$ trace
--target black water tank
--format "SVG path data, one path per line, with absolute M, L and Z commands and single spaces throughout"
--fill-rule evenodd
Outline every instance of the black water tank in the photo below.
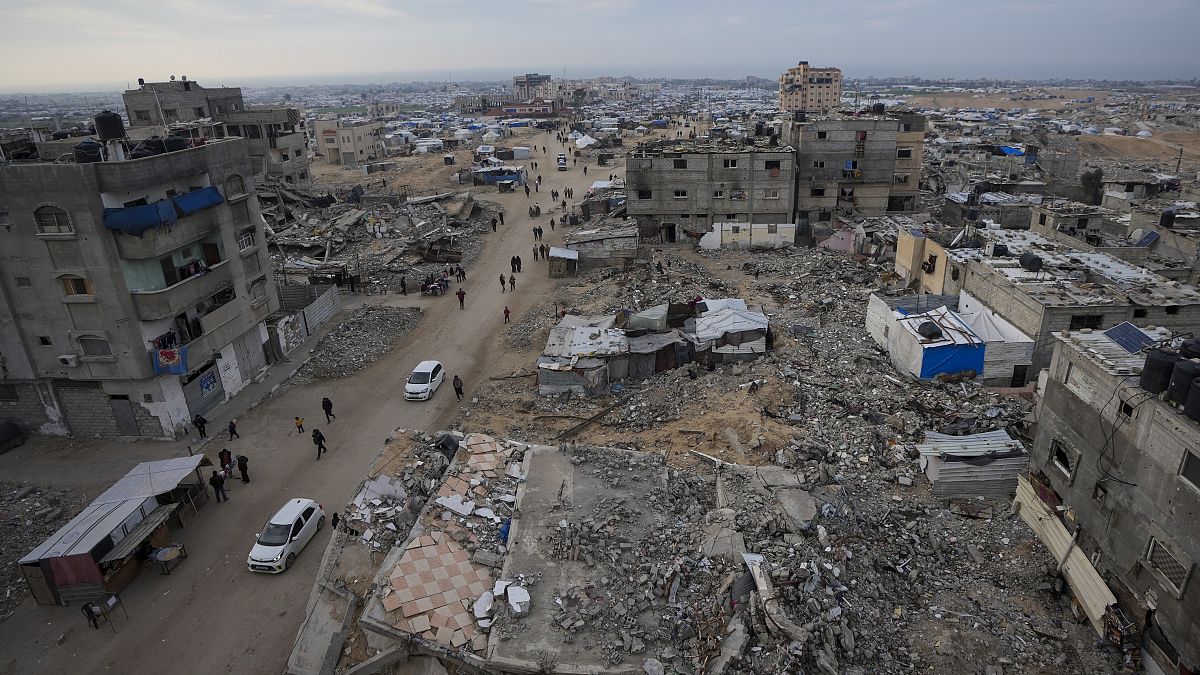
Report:
M 1000 243 L 996 243 L 993 248 L 993 256 L 998 257 L 1005 257 L 1009 256 L 1009 251 L 1006 245 Z
M 77 164 L 101 162 L 103 159 L 103 147 L 92 138 L 88 138 L 83 141 L 73 146 L 73 151 L 74 159 Z
M 877 115 L 881 115 L 885 113 L 886 108 L 885 104 L 881 103 L 874 103 L 871 109 L 873 114 Z
M 931 321 L 924 321 L 917 328 L 917 332 L 923 337 L 927 339 L 937 339 L 942 337 L 943 333 L 939 326 L 935 323 Z
M 95 116 L 95 125 L 99 138 L 101 142 L 123 138 L 125 137 L 125 132 L 122 117 L 118 114 L 109 110 L 105 110 Z
M 1192 382 L 1187 398 L 1184 405 L 1184 414 L 1189 418 L 1200 423 L 1200 378 L 1196 378 Z
M 1175 364 L 1179 357 L 1175 352 L 1161 348 L 1150 351 L 1144 364 L 1138 386 L 1155 395 L 1167 390 Z
M 164 142 L 162 137 L 154 136 L 138 144 L 131 154 L 131 159 L 139 159 L 164 153 L 166 151 Z
M 1160 226 L 1166 228 L 1173 228 L 1175 220 L 1176 214 L 1174 210 L 1164 210 L 1160 217 Z
M 1041 258 L 1032 252 L 1025 252 L 1020 256 L 1019 261 L 1021 267 L 1032 272 L 1037 272 L 1042 268 L 1043 262 Z
M 1189 338 L 1184 340 L 1179 350 L 1179 353 L 1182 358 L 1195 358 L 1200 357 L 1200 338 Z
M 1193 380 L 1200 376 L 1200 362 L 1193 360 L 1186 360 L 1180 359 L 1175 364 L 1167 391 L 1167 399 L 1178 405 L 1185 405 Z
M 980 214 L 979 209 L 975 207 L 967 208 L 966 217 L 966 221 L 977 221 Z
M 70 131 L 60 130 L 61 131 L 56 131 L 51 134 L 51 138 L 54 140 L 62 140 L 71 136 Z
M 181 136 L 171 135 L 166 137 L 164 143 L 166 152 L 174 152 L 186 149 L 189 145 L 189 139 Z

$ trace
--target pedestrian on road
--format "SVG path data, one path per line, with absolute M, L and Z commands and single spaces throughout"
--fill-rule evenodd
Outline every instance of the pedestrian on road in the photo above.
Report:
M 510 310 L 508 306 L 505 306 L 503 312 L 503 322 L 506 324 L 510 323 Z
M 217 502 L 228 501 L 228 497 L 224 486 L 225 484 L 225 480 L 218 471 L 214 470 L 208 482 L 213 487 Z
M 491 227 L 494 234 L 497 230 L 497 224 L 498 222 L 496 218 L 492 218 L 491 221 Z
M 464 385 L 462 380 L 459 375 L 456 374 L 453 379 L 452 383 L 458 400 L 462 400 L 464 393 Z
M 515 255 L 510 257 L 510 272 L 511 272 L 515 273 L 516 269 L 516 257 Z
M 565 199 L 561 201 L 561 207 L 564 212 L 565 212 L 567 207 L 567 203 Z
M 541 254 L 543 261 L 548 259 L 549 246 L 542 244 L 541 247 Z
M 510 274 L 509 279 L 509 288 L 510 292 L 515 292 L 515 281 L 516 283 L 515 275 Z
M 583 175 L 587 176 L 587 169 L 586 164 L 583 169 Z
M 573 158 L 573 166 L 577 166 L 577 158 Z
M 339 515 L 336 511 L 332 516 L 331 520 L 331 524 L 333 531 L 337 532 L 336 531 L 341 520 Z
M 458 277 L 460 282 L 465 282 L 467 278 L 467 274 L 460 264 L 457 268 Z
M 505 276 L 501 273 L 499 276 L 500 284 L 502 292 L 502 293 L 505 292 L 506 287 L 506 283 Z
M 232 474 L 233 457 L 231 452 L 227 449 L 222 449 L 218 454 L 218 463 L 221 469 L 227 476 L 231 476 Z
M 536 192 L 540 192 L 540 180 L 536 182 L 535 183 L 534 188 Z
M 544 238 L 544 228 L 542 228 L 539 224 L 538 229 L 538 239 L 541 240 Z
M 534 226 L 531 230 L 533 234 L 534 239 L 536 242 L 538 234 L 536 226 Z
M 332 400 L 327 397 L 323 397 L 321 404 L 324 413 L 327 419 L 327 423 L 331 423 L 331 419 L 335 419 L 336 415 L 332 413 L 333 407 Z
M 546 154 L 547 152 L 546 146 L 542 146 L 542 150 L 543 154 Z
M 193 423 L 197 430 L 201 438 L 206 438 L 205 428 L 208 420 L 198 413 L 193 419 Z
M 499 215 L 499 219 L 500 225 L 504 225 L 504 212 L 500 211 L 498 215 Z
M 406 283 L 406 279 L 403 275 L 400 281 L 400 288 L 402 295 L 407 295 Z
M 516 269 L 517 273 L 521 273 L 522 271 L 522 260 L 520 256 L 519 255 L 515 257 L 516 259 Z
M 304 419 L 298 416 L 294 418 L 294 423 L 296 427 L 298 434 L 305 432 L 304 425 Z
M 318 429 L 312 429 L 312 439 L 317 448 L 317 459 L 320 460 L 322 452 L 327 452 L 327 448 L 325 446 L 325 438 L 322 432 Z
M 98 618 L 101 613 L 97 606 L 91 602 L 86 602 L 80 609 L 87 619 L 90 626 L 97 630 L 99 629 Z
M 552 232 L 555 228 L 555 221 L 552 217 L 550 220 L 550 225 Z
M 524 191 L 528 200 L 530 193 L 530 189 L 527 183 L 524 187 Z
M 248 458 L 242 454 L 237 457 L 237 466 L 243 483 L 248 483 L 250 482 L 248 474 Z
M 536 178 L 536 182 L 539 187 L 542 181 L 542 177 L 539 173 Z
M 236 419 L 231 419 L 228 425 L 229 440 L 232 441 L 234 437 L 240 438 L 240 435 L 237 431 Z
M 464 304 L 466 292 L 460 287 L 455 295 L 459 298 L 458 299 L 460 306 L 460 310 L 465 308 L 465 304 Z
M 539 246 L 535 243 L 532 248 L 534 261 L 537 261 L 538 259 Z

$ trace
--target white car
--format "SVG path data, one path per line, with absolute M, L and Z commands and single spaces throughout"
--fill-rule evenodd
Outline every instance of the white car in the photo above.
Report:
M 445 370 L 440 362 L 433 360 L 427 360 L 419 363 L 410 375 L 405 386 L 405 396 L 407 400 L 430 400 L 445 378 Z
M 326 518 L 321 504 L 311 499 L 297 498 L 289 501 L 270 519 L 256 538 L 256 542 L 247 559 L 247 565 L 252 572 L 279 573 L 289 569 L 298 554 L 318 530 L 324 526 Z

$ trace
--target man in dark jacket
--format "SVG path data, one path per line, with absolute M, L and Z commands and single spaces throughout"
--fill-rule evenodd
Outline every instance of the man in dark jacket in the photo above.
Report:
M 453 387 L 456 393 L 457 400 L 462 400 L 464 393 L 464 384 L 460 376 L 456 374 L 452 381 Z
M 312 434 L 313 443 L 317 446 L 317 460 L 321 458 L 322 453 L 327 451 L 325 444 L 325 438 L 322 432 L 318 429 L 313 429 Z
M 250 482 L 248 475 L 248 458 L 242 454 L 237 457 L 237 466 L 241 475 L 242 482 L 246 483 Z
M 205 428 L 208 421 L 202 415 L 196 414 L 193 419 L 193 424 L 196 428 L 201 438 L 206 438 Z
M 214 470 L 208 482 L 213 487 L 216 497 L 217 502 L 228 501 L 228 497 L 224 487 L 225 479 L 220 475 L 218 471 Z
M 321 404 L 322 408 L 327 419 L 327 423 L 330 423 L 331 418 L 336 418 L 336 415 L 332 413 L 333 407 L 332 400 L 327 397 L 323 397 Z

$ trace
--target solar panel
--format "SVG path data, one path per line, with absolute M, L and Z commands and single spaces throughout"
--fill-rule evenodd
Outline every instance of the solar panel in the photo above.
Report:
M 1135 247 L 1148 247 L 1159 238 L 1160 234 L 1154 231 L 1149 231 L 1135 244 Z
M 1104 331 L 1104 335 L 1131 354 L 1138 353 L 1144 348 L 1154 343 L 1154 339 L 1129 322 L 1124 322 Z

